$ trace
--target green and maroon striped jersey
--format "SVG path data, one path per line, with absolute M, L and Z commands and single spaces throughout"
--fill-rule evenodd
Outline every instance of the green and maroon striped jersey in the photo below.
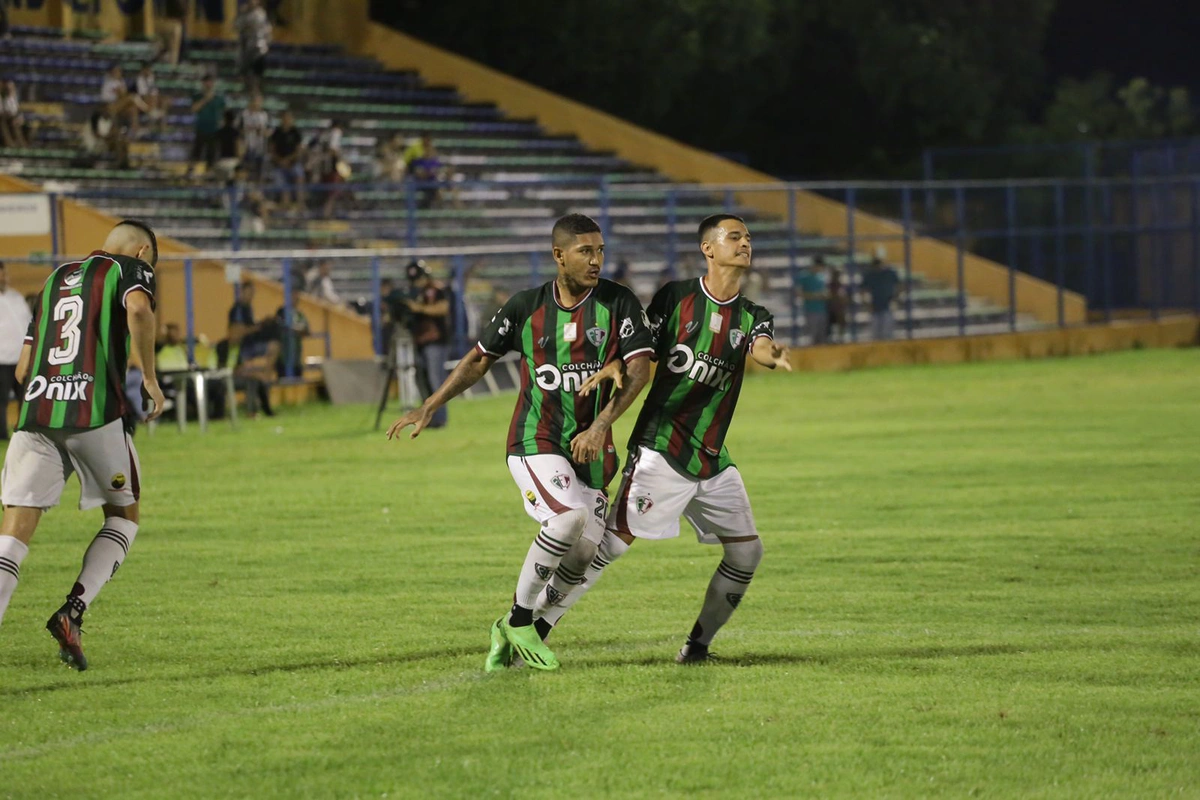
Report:
M 511 350 L 521 354 L 520 393 L 510 427 L 507 446 L 508 455 L 557 454 L 571 460 L 570 443 L 574 436 L 588 428 L 610 399 L 611 384 L 585 398 L 577 394 L 584 381 L 616 356 L 628 361 L 651 354 L 651 339 L 640 303 L 630 289 L 602 278 L 597 286 L 570 309 L 561 305 L 555 281 L 516 294 L 498 311 L 486 327 L 477 346 L 480 352 L 496 358 Z M 609 432 L 602 458 L 590 464 L 575 464 L 575 472 L 586 485 L 603 490 L 618 470 L 618 461 Z
M 637 419 L 629 444 L 631 450 L 640 445 L 662 453 L 680 471 L 702 479 L 712 477 L 733 463 L 724 442 L 742 385 L 746 359 L 753 342 L 761 337 L 773 338 L 773 314 L 739 294 L 726 302 L 717 301 L 708 292 L 702 278 L 667 283 L 654 297 L 647 312 L 658 364 L 650 390 Z
M 56 429 L 79 430 L 97 428 L 122 418 L 129 407 L 123 390 L 130 346 L 125 301 L 131 291 L 145 291 L 154 303 L 155 275 L 151 265 L 134 258 L 97 251 L 83 261 L 64 264 L 52 273 L 42 288 L 26 340 L 31 346 L 31 363 L 18 423 L 18 430 Z

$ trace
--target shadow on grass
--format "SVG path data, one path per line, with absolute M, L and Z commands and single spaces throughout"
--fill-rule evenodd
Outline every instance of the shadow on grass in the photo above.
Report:
M 959 646 L 935 646 L 879 649 L 848 652 L 801 652 L 733 653 L 723 657 L 719 648 L 714 649 L 715 661 L 690 666 L 743 667 L 783 665 L 824 665 L 865 660 L 892 660 L 905 659 L 920 660 L 1019 654 L 1039 650 L 1064 649 L 1011 644 L 979 644 Z M 674 651 L 662 653 L 606 658 L 565 659 L 571 664 L 590 667 L 613 666 L 654 666 L 673 663 Z

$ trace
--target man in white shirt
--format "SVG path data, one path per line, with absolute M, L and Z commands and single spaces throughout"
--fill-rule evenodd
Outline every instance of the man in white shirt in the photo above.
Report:
M 30 310 L 23 296 L 17 291 L 8 286 L 7 273 L 4 264 L 0 261 L 0 439 L 7 440 L 9 437 L 7 420 L 10 395 L 17 386 L 15 372 L 31 318 Z

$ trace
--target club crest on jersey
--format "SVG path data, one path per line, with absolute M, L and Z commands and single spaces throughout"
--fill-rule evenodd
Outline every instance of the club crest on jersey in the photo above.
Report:
M 65 288 L 73 288 L 81 284 L 83 276 L 82 270 L 75 270 L 67 275 L 63 280 L 62 287 Z
M 586 330 L 586 336 L 589 342 L 594 346 L 598 348 L 602 346 L 607 337 L 608 332 L 604 329 L 599 327 L 594 327 Z
M 549 566 L 543 565 L 539 563 L 535 563 L 535 571 L 539 578 L 543 580 L 548 581 L 553 574 L 553 570 Z
M 620 327 L 619 334 L 620 338 L 624 339 L 633 335 L 635 330 L 633 322 L 631 318 L 627 317 L 623 319 Z
M 636 498 L 636 508 L 638 514 L 646 514 L 654 505 L 653 500 L 647 495 L 643 495 Z
M 567 474 L 557 473 L 551 479 L 551 483 L 561 491 L 565 491 L 570 485 L 570 478 Z
M 697 321 L 693 320 L 686 323 L 685 328 L 686 333 L 690 335 L 695 332 L 699 325 Z
M 739 349 L 745 339 L 745 332 L 735 329 L 730 331 L 730 342 L 735 349 Z

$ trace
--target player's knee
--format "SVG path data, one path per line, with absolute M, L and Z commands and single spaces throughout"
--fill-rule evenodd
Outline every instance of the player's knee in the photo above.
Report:
M 607 530 L 597 549 L 595 560 L 599 568 L 603 569 L 626 552 L 630 547 L 616 531 Z
M 547 521 L 544 526 L 548 534 L 555 539 L 572 547 L 580 539 L 588 520 L 588 510 L 584 508 L 578 508 L 561 513 Z
M 560 562 L 560 568 L 571 574 L 582 574 L 592 562 L 597 553 L 598 545 L 584 537 L 580 537 Z
M 750 540 L 723 542 L 724 559 L 730 566 L 743 571 L 753 573 L 761 561 L 763 554 L 762 538 L 756 537 Z

